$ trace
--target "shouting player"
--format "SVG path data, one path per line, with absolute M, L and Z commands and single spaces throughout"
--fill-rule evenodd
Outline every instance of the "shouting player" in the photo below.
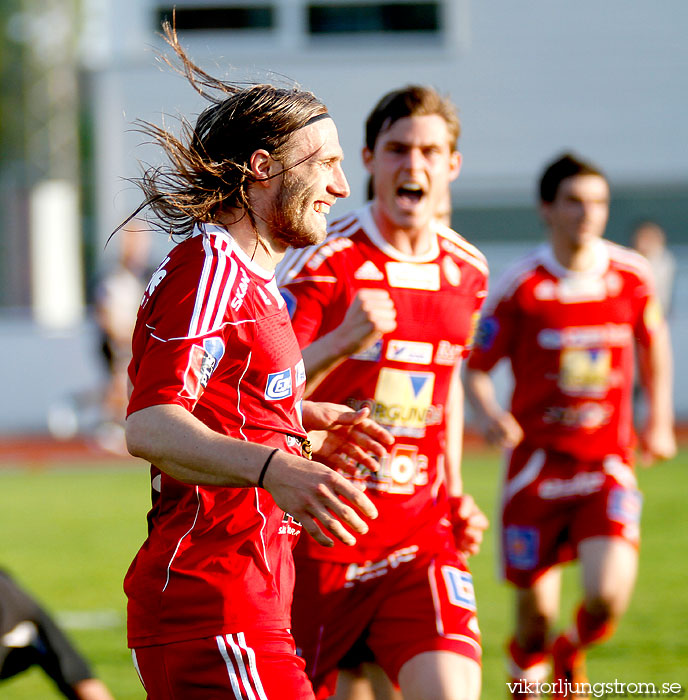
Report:
M 568 697 L 572 684 L 584 682 L 583 657 L 585 648 L 608 637 L 628 604 L 636 576 L 641 500 L 633 470 L 632 390 L 635 346 L 649 402 L 648 418 L 640 439 L 647 459 L 671 457 L 675 451 L 671 389 L 671 359 L 667 328 L 656 301 L 648 263 L 636 252 L 602 240 L 609 212 L 609 186 L 603 174 L 593 165 L 566 154 L 547 167 L 540 182 L 540 211 L 549 233 L 549 241 L 515 264 L 502 277 L 481 321 L 476 347 L 468 363 L 467 389 L 483 431 L 490 440 L 509 449 L 508 468 L 503 488 L 501 540 L 504 576 L 516 587 L 516 627 L 509 649 L 514 680 L 545 681 L 549 657 L 553 656 L 554 676 L 563 697 Z M 576 557 L 582 566 L 583 598 L 571 628 L 553 641 L 550 634 L 558 609 L 561 563 Z M 489 372 L 501 358 L 508 358 L 515 378 L 510 413 L 498 406 Z
M 478 698 L 480 687 L 480 643 L 472 581 L 464 554 L 476 551 L 487 520 L 462 489 L 460 468 L 463 415 L 459 367 L 470 343 L 475 322 L 486 293 L 488 271 L 484 257 L 472 244 L 436 220 L 436 213 L 460 169 L 461 157 L 456 148 L 460 125 L 453 105 L 430 87 L 412 86 L 386 94 L 368 116 L 363 160 L 372 178 L 373 200 L 369 205 L 333 223 L 326 242 L 314 250 L 292 253 L 277 277 L 293 310 L 292 320 L 304 357 L 312 399 L 329 398 L 358 409 L 369 406 L 372 416 L 395 435 L 395 443 L 376 474 L 362 467 L 355 478 L 376 505 L 379 515 L 374 532 L 359 539 L 355 548 L 334 547 L 325 553 L 304 540 L 295 552 L 297 575 L 293 613 L 294 636 L 303 654 L 318 697 L 328 697 L 334 690 L 338 665 L 347 654 L 360 661 L 369 652 L 406 697 L 433 700 Z
M 310 450 L 305 429 L 313 429 L 313 451 L 337 466 L 362 459 L 374 470 L 378 464 L 367 453 L 383 454 L 386 435 L 363 411 L 354 412 L 339 406 L 301 403 L 305 380 L 304 366 L 285 305 L 274 280 L 274 268 L 289 245 L 305 246 L 325 239 L 325 216 L 336 199 L 349 195 L 336 128 L 324 105 L 310 93 L 265 85 L 239 86 L 214 79 L 192 63 L 178 44 L 175 31 L 166 25 L 165 34 L 193 88 L 212 102 L 193 127 L 185 122 L 181 138 L 148 124 L 145 128 L 166 151 L 172 166 L 148 172 L 141 182 L 146 198 L 169 232 L 183 239 L 161 263 L 145 291 L 135 328 L 129 376 L 133 386 L 125 429 L 130 452 L 151 462 L 152 508 L 148 516 L 149 534 L 126 575 L 129 645 L 150 700 L 228 698 L 308 699 L 314 696 L 289 632 L 293 577 L 292 547 L 303 525 L 321 546 L 334 544 L 326 532 L 347 546 L 368 527 L 355 510 L 375 518 L 375 508 L 361 490 L 326 465 L 301 457 Z

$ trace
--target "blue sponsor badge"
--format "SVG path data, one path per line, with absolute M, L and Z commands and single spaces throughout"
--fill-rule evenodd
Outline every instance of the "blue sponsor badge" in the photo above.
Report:
M 292 372 L 290 368 L 280 372 L 268 374 L 265 392 L 265 399 L 272 401 L 276 401 L 284 399 L 292 395 Z
M 288 290 L 284 288 L 280 288 L 279 290 L 285 302 L 290 317 L 292 319 L 297 306 L 297 301 L 295 296 Z
M 536 567 L 538 560 L 539 538 L 539 533 L 537 529 L 528 527 L 512 526 L 508 526 L 505 531 L 505 554 L 508 565 L 514 568 L 524 570 L 530 570 Z
M 208 383 L 225 352 L 225 346 L 221 338 L 213 337 L 203 339 L 203 346 L 193 345 L 190 351 L 186 370 L 184 376 L 184 386 L 183 395 L 193 398 L 198 399 Z
M 442 566 L 441 570 L 446 587 L 449 602 L 453 605 L 475 611 L 477 607 L 473 584 L 473 580 L 470 573 L 450 566 Z
M 637 490 L 631 489 L 620 488 L 613 488 L 609 493 L 607 509 L 608 518 L 616 522 L 634 525 L 640 522 L 642 507 L 642 494 Z
M 475 346 L 486 351 L 491 348 L 497 335 L 499 328 L 499 323 L 494 316 L 482 317 L 479 323 L 475 338 Z

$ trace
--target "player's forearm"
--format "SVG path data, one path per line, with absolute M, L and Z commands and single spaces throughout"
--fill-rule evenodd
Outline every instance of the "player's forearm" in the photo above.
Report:
M 497 401 L 494 385 L 488 373 L 481 370 L 472 370 L 468 369 L 465 373 L 464 378 L 465 394 L 469 401 L 478 421 L 482 423 L 492 420 L 496 420 L 504 411 Z
M 235 439 L 211 430 L 179 405 L 159 405 L 146 408 L 131 414 L 126 421 L 126 433 L 127 447 L 132 455 L 145 459 L 179 481 L 199 485 L 252 486 L 257 483 L 262 467 L 273 448 Z
M 640 377 L 647 396 L 648 412 L 648 424 L 667 427 L 673 427 L 674 420 L 673 399 L 673 362 L 668 328 L 665 324 L 662 329 L 656 332 L 648 348 L 639 348 L 639 357 Z
M 459 497 L 463 492 L 463 485 L 461 471 L 464 424 L 464 391 L 459 372 L 458 366 L 454 373 L 445 410 L 446 414 L 445 418 L 447 430 L 445 460 L 445 472 L 449 497 Z

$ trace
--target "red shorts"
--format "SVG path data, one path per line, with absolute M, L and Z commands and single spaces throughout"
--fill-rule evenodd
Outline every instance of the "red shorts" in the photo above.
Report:
M 622 538 L 637 547 L 639 543 L 639 526 L 642 500 L 632 468 L 619 455 L 610 455 L 600 461 L 582 462 L 569 455 L 519 445 L 512 453 L 503 490 L 501 545 L 502 568 L 505 579 L 520 587 L 527 587 L 552 566 L 576 558 L 579 543 L 587 538 L 601 536 Z
M 298 651 L 306 660 L 306 671 L 313 682 L 317 698 L 326 698 L 335 692 L 338 664 L 353 647 L 365 644 L 393 682 L 397 683 L 398 673 L 405 662 L 422 652 L 441 650 L 451 651 L 480 662 L 480 640 L 472 578 L 463 556 L 450 549 L 440 554 L 419 553 L 416 546 L 399 549 L 382 561 L 360 565 L 302 559 L 296 561 L 296 584 L 292 614 L 293 631 Z
M 230 634 L 164 645 L 137 648 L 132 651 L 135 666 L 150 700 L 285 700 L 314 700 L 312 685 L 304 672 L 304 661 L 296 656 L 293 639 L 288 630 L 262 630 L 250 632 Z

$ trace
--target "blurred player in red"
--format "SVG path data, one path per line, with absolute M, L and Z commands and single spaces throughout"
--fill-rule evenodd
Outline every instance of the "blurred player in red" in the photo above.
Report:
M 488 270 L 483 255 L 462 237 L 437 221 L 435 216 L 451 182 L 459 174 L 461 157 L 455 147 L 460 128 L 454 105 L 428 87 L 412 86 L 385 95 L 368 117 L 363 158 L 373 182 L 373 202 L 330 225 L 328 240 L 315 250 L 292 253 L 278 276 L 288 303 L 293 306 L 292 321 L 305 358 L 311 398 L 336 400 L 353 408 L 370 407 L 372 417 L 396 436 L 395 443 L 376 474 L 362 467 L 355 479 L 375 503 L 379 513 L 374 532 L 360 538 L 354 550 L 336 545 L 325 553 L 304 540 L 295 552 L 297 575 L 292 629 L 319 698 L 334 693 L 338 665 L 353 648 L 356 662 L 368 651 L 406 698 L 459 699 L 478 698 L 480 690 L 480 639 L 472 581 L 464 555 L 477 550 L 487 520 L 463 491 L 460 474 L 463 397 L 459 374 L 486 291 Z
M 325 216 L 336 199 L 349 195 L 336 128 L 324 105 L 310 93 L 264 85 L 239 86 L 214 79 L 191 62 L 179 45 L 174 30 L 166 26 L 166 36 L 192 86 L 212 103 L 192 126 L 184 121 L 181 138 L 152 125 L 143 125 L 170 157 L 171 166 L 147 172 L 141 183 L 146 199 L 168 232 L 182 240 L 157 267 L 144 294 L 134 333 L 129 377 L 133 386 L 125 431 L 130 452 L 151 462 L 152 508 L 148 516 L 148 536 L 127 573 L 128 636 L 137 668 L 150 700 L 228 698 L 313 699 L 313 692 L 289 633 L 293 577 L 292 548 L 302 527 L 321 545 L 333 545 L 328 533 L 346 546 L 356 543 L 353 534 L 368 530 L 358 513 L 375 518 L 375 506 L 356 486 L 322 463 L 307 461 L 310 434 L 314 454 L 338 466 L 361 459 L 375 470 L 377 463 L 367 452 L 381 457 L 386 434 L 362 411 L 301 401 L 305 384 L 304 366 L 285 305 L 274 280 L 274 267 L 290 245 L 303 246 L 323 241 L 326 230 Z
M 516 587 L 516 628 L 509 647 L 513 679 L 545 681 L 549 658 L 553 657 L 555 681 L 584 682 L 583 656 L 585 648 L 608 637 L 628 604 L 636 578 L 641 500 L 633 470 L 634 435 L 631 396 L 636 348 L 649 403 L 648 419 L 640 439 L 645 460 L 672 458 L 675 452 L 671 387 L 672 365 L 667 327 L 656 300 L 649 265 L 638 253 L 603 240 L 609 209 L 609 188 L 606 178 L 595 166 L 566 154 L 547 167 L 540 182 L 540 211 L 549 233 L 549 241 L 513 265 L 500 280 L 482 318 L 476 347 L 468 362 L 466 385 L 479 424 L 489 440 L 510 450 L 502 503 L 502 564 L 505 577 Z M 582 566 L 583 598 L 572 626 L 553 641 L 551 636 L 559 605 L 560 563 L 577 558 Z M 508 358 L 515 378 L 510 413 L 499 407 L 489 373 L 501 358 Z

